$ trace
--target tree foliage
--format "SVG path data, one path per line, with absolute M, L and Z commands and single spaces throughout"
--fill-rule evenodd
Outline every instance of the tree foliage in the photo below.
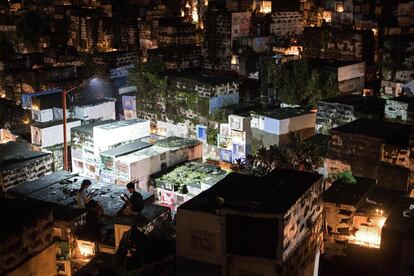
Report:
M 0 128 L 3 128 L 10 129 L 17 125 L 21 125 L 23 122 L 23 120 L 28 119 L 28 117 L 24 110 L 13 102 L 4 100 L 0 100 Z
M 284 147 L 282 146 L 273 145 L 268 148 L 260 147 L 254 156 L 249 156 L 243 161 L 238 160 L 238 161 L 233 170 L 245 174 L 263 176 L 278 168 L 291 169 L 305 171 L 314 171 L 323 164 L 322 152 L 321 148 L 314 144 L 304 143 L 300 138 L 298 134 L 290 133 L 290 141 L 289 145 Z
M 138 100 L 137 107 L 142 110 L 147 110 L 158 111 L 153 109 L 159 109 L 160 113 L 162 108 L 157 105 L 161 102 L 168 102 L 169 98 L 168 92 L 168 86 L 167 77 L 163 75 L 164 71 L 164 67 L 162 63 L 151 62 L 149 63 L 143 63 L 137 64 L 135 68 L 129 71 L 129 76 L 128 80 L 130 85 L 136 85 L 139 96 L 137 99 Z
M 331 97 L 339 94 L 337 83 L 337 77 L 335 72 L 326 72 L 311 67 L 307 60 L 298 60 L 300 61 L 286 62 L 281 65 L 280 75 L 277 78 L 277 93 L 281 102 L 290 104 L 309 105 L 316 105 L 317 101 L 321 99 Z

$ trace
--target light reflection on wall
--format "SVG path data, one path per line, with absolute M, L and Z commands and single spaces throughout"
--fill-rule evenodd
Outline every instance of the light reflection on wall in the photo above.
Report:
M 359 229 L 356 231 L 355 235 L 350 237 L 349 241 L 350 243 L 360 245 L 365 247 L 374 248 L 379 248 L 381 241 L 381 231 L 387 217 L 382 216 L 383 212 L 382 210 L 378 210 L 375 212 L 379 215 L 370 218 L 359 216 L 354 216 L 354 226 Z M 357 226 L 362 220 L 366 220 L 366 222 L 361 224 Z
M 266 14 L 271 12 L 272 10 L 272 2 L 270 1 L 261 1 L 260 6 L 260 12 L 262 13 L 266 13 Z
M 95 255 L 95 244 L 92 242 L 80 240 L 77 240 L 77 245 L 80 255 L 84 257 L 87 257 Z
M 322 19 L 326 22 L 328 22 L 326 23 L 332 22 L 332 15 L 331 11 L 323 11 L 322 15 Z

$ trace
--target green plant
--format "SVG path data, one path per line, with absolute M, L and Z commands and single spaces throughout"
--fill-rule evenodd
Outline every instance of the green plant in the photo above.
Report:
M 219 133 L 219 131 L 217 125 L 212 123 L 209 123 L 207 127 L 207 142 L 210 146 L 211 145 L 217 146 L 217 136 Z
M 312 68 L 307 60 L 301 60 L 297 61 L 287 62 L 281 65 L 280 75 L 275 76 L 278 96 L 280 101 L 284 103 L 293 104 L 308 105 L 315 106 L 318 100 L 334 96 L 339 94 L 338 86 L 336 81 L 337 77 L 335 72 L 331 72 L 320 69 Z
M 345 171 L 340 173 L 339 173 L 337 177 L 336 182 L 338 182 L 346 184 L 356 184 L 356 180 L 354 176 L 353 176 L 351 171 Z
M 317 145 L 303 142 L 300 138 L 298 134 L 290 133 L 290 142 L 288 146 L 280 146 L 274 145 L 267 148 L 262 147 L 257 150 L 256 154 L 248 156 L 244 161 L 239 161 L 232 169 L 241 173 L 262 176 L 267 174 L 277 168 L 282 168 L 306 171 L 314 171 L 323 164 L 322 150 Z

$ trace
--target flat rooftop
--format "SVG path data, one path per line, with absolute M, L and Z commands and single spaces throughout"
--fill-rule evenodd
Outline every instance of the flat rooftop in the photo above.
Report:
M 149 158 L 153 156 L 155 156 L 160 155 L 169 151 L 167 148 L 164 148 L 155 146 L 151 146 L 137 151 L 132 152 L 132 153 L 120 156 L 118 160 L 125 163 L 132 163 Z
M 152 144 L 144 142 L 143 142 L 139 140 L 136 141 L 124 144 L 114 148 L 101 152 L 101 155 L 106 156 L 111 156 L 116 157 L 129 154 L 152 146 Z
M 133 119 L 131 120 L 122 120 L 112 121 L 105 124 L 95 126 L 95 127 L 106 130 L 110 130 L 125 127 L 134 125 L 145 122 L 148 120 L 138 119 Z
M 73 103 L 68 104 L 73 107 L 82 107 L 93 106 L 108 102 L 115 102 L 115 99 L 106 97 L 107 98 L 91 99 L 83 99 L 75 100 L 75 102 Z
M 202 184 L 208 186 L 212 186 L 224 178 L 228 173 L 219 167 L 211 165 L 198 163 L 194 162 L 189 162 L 170 169 L 166 172 L 159 173 L 152 176 L 153 179 L 155 179 L 155 183 L 157 187 L 162 188 L 166 187 L 167 182 L 170 186 L 179 187 L 184 185 L 201 187 Z
M 172 136 L 158 141 L 153 145 L 158 147 L 167 148 L 173 150 L 182 148 L 195 146 L 202 143 L 199 140 Z
M 53 94 L 58 94 L 62 92 L 63 90 L 58 88 L 56 89 L 50 89 L 41 91 L 37 91 L 33 93 L 30 93 L 22 94 L 22 98 L 27 97 L 27 98 L 36 97 Z
M 413 103 L 414 101 L 414 97 L 412 96 L 402 95 L 404 96 L 394 97 L 388 100 L 398 101 L 408 103 Z
M 397 203 L 400 198 L 407 195 L 407 193 L 391 189 L 378 186 L 375 186 L 373 190 L 370 191 L 367 197 L 367 200 L 362 203 L 357 209 L 357 213 L 366 213 L 373 212 L 377 209 L 383 210 L 385 214 L 389 213 L 395 203 Z
M 10 142 L 4 144 L 0 144 L 0 170 L 12 169 L 21 166 L 26 162 L 45 156 L 50 155 L 50 153 L 36 151 L 32 151 L 27 145 L 17 142 L 10 141 Z
M 93 128 L 97 126 L 104 125 L 110 123 L 116 122 L 116 120 L 104 120 L 106 121 L 92 122 L 94 123 L 83 124 L 83 125 L 72 128 L 71 131 L 76 131 L 92 135 L 93 133 Z
M 138 150 L 135 150 L 127 154 L 119 156 L 119 160 L 126 163 L 132 163 L 165 153 L 169 151 L 172 151 L 189 147 L 193 147 L 201 143 L 200 141 L 193 139 L 184 138 L 178 137 L 167 137 L 169 138 L 162 139 L 157 141 L 151 146 L 144 147 Z
M 234 209 L 244 211 L 274 214 L 283 214 L 315 183 L 322 179 L 322 175 L 314 173 L 281 169 L 277 169 L 264 177 L 260 177 L 231 173 L 209 189 L 201 193 L 180 206 L 179 209 L 208 212 L 215 213 L 217 209 Z
M 44 122 L 40 122 L 32 124 L 32 126 L 42 129 L 43 129 L 55 126 L 62 125 L 63 125 L 63 120 L 51 120 L 53 121 Z M 78 121 L 80 122 L 82 121 L 78 119 L 74 119 L 70 118 L 71 119 L 67 119 L 67 123 L 70 123 Z M 62 127 L 63 129 L 63 126 Z
M 230 82 L 234 82 L 238 83 L 239 81 L 237 78 L 230 74 L 221 75 L 209 74 L 208 74 L 202 70 L 192 69 L 187 69 L 187 70 L 167 72 L 167 76 L 172 80 L 177 79 L 185 79 L 202 83 L 205 83 L 211 85 L 219 85 L 224 84 Z
M 355 178 L 357 182 L 353 184 L 349 183 L 337 182 L 333 183 L 331 187 L 326 190 L 323 195 L 324 202 L 339 204 L 350 205 L 356 207 L 360 203 L 366 198 L 368 193 L 373 189 L 376 184 L 375 180 L 366 178 L 356 177 Z
M 279 120 L 287 119 L 290 118 L 300 116 L 307 114 L 311 114 L 314 112 L 312 112 L 308 109 L 299 107 L 295 108 L 291 108 L 287 107 L 285 108 L 264 109 L 259 109 L 251 112 L 252 115 L 258 115 L 267 117 Z
M 93 183 L 89 189 L 90 192 L 95 190 L 95 196 L 92 198 L 97 201 L 104 209 L 104 214 L 108 216 L 114 216 L 125 203 L 119 198 L 122 193 L 128 194 L 127 187 L 101 182 L 64 171 L 60 171 L 30 182 L 27 182 L 14 188 L 8 190 L 9 194 L 14 196 L 46 203 L 56 206 L 65 207 L 64 211 L 69 214 L 73 211 L 82 211 L 77 208 L 76 203 L 76 193 L 84 179 L 88 179 Z M 147 203 L 153 201 L 153 195 L 142 191 L 139 191 Z M 62 216 L 61 219 L 65 219 L 64 214 L 66 213 L 61 212 Z
M 346 105 L 353 106 L 356 111 L 369 110 L 373 111 L 384 112 L 385 100 L 374 96 L 366 96 L 351 94 L 345 94 L 347 95 L 342 95 L 334 97 L 323 99 L 318 102 L 325 103 L 330 103 L 334 104 L 334 103 Z
M 331 129 L 331 131 L 340 132 L 358 135 L 362 135 L 375 138 L 384 139 L 388 144 L 399 145 L 409 145 L 409 137 L 411 126 L 402 124 L 376 120 L 361 118 L 347 124 Z

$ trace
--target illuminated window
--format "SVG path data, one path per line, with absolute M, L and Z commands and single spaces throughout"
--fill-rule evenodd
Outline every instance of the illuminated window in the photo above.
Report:
M 336 5 L 336 11 L 340 13 L 344 12 L 344 6 L 342 2 L 337 2 Z
M 232 55 L 231 62 L 232 65 L 237 65 L 239 63 L 239 59 L 237 55 Z
M 272 9 L 272 2 L 270 1 L 262 1 L 260 4 L 260 12 L 263 13 L 270 13 Z

